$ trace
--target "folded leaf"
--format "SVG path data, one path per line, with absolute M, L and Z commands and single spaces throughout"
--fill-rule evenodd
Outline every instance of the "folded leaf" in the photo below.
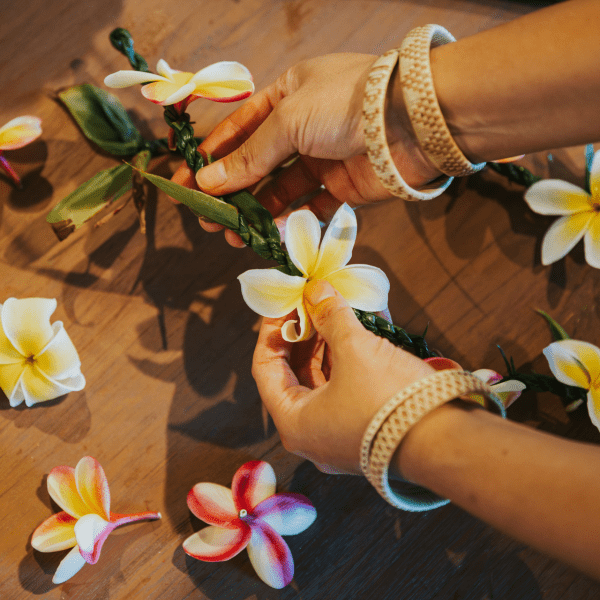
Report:
M 123 164 L 100 172 L 86 182 L 56 205 L 46 218 L 47 222 L 51 223 L 60 240 L 62 240 L 109 204 L 131 189 L 132 183 L 132 167 L 127 164 Z
M 121 103 L 115 96 L 90 84 L 84 84 L 69 88 L 59 93 L 60 98 L 87 137 L 105 151 L 117 156 L 129 156 L 135 154 L 145 146 L 145 142 Z
M 193 190 L 169 180 L 153 174 L 148 173 L 138 168 L 139 173 L 163 191 L 176 200 L 187 206 L 197 216 L 204 216 L 230 229 L 237 230 L 239 226 L 238 213 L 237 209 L 233 206 L 217 198 L 197 190 Z

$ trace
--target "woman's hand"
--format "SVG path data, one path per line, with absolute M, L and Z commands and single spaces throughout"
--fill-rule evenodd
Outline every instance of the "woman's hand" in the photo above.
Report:
M 311 340 L 295 344 L 286 342 L 281 337 L 280 328 L 285 319 L 263 319 L 253 362 L 253 373 L 261 397 L 273 419 L 286 449 L 312 461 L 322 470 L 329 473 L 360 473 L 359 454 L 361 439 L 368 424 L 379 408 L 396 392 L 434 371 L 428 364 L 364 329 L 345 300 L 327 282 L 316 280 L 306 285 L 305 296 L 307 309 L 318 333 Z
M 254 185 L 280 165 L 298 154 L 298 159 L 257 193 L 258 200 L 277 218 L 296 200 L 304 196 L 313 195 L 306 205 L 323 221 L 328 222 L 342 203 L 346 202 L 353 207 L 392 198 L 378 180 L 365 153 L 362 110 L 365 84 L 375 56 L 359 54 L 332 54 L 304 61 L 291 68 L 268 87 L 257 94 L 218 125 L 200 146 L 200 152 L 221 159 L 198 171 L 196 181 L 185 163 L 174 176 L 173 181 L 194 188 L 196 182 L 202 190 L 213 195 L 221 195 Z M 389 102 L 386 118 L 388 142 L 397 165 L 408 184 L 417 188 L 440 174 L 422 155 L 397 98 Z M 243 246 L 240 237 L 227 231 L 226 238 L 234 246 Z M 224 229 L 219 225 L 201 221 L 201 225 L 209 232 Z

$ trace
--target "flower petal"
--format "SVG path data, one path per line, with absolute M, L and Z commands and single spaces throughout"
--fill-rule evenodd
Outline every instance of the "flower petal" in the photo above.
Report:
M 482 381 L 491 385 L 492 385 L 501 380 L 503 376 L 495 371 L 488 369 L 478 369 L 480 370 L 473 371 L 472 374 Z
M 107 76 L 104 80 L 105 85 L 112 88 L 124 88 L 139 84 L 156 81 L 169 81 L 166 77 L 152 73 L 129 70 L 122 70 Z
M 291 553 L 286 543 L 276 531 L 265 523 L 256 523 L 252 530 L 252 536 L 248 545 L 248 554 L 251 562 L 256 572 L 261 579 L 270 586 L 276 589 L 281 589 L 291 582 L 294 572 L 294 565 Z
M 114 528 L 113 524 L 108 522 L 96 514 L 88 514 L 77 521 L 74 527 L 75 536 L 81 556 L 90 564 L 94 564 L 98 561 L 103 543 Z
M 274 269 L 252 269 L 238 276 L 241 285 L 241 289 L 244 300 L 251 309 L 262 316 L 273 318 L 283 317 L 293 311 L 301 301 L 303 291 L 306 281 L 303 277 L 291 276 Z
M 26 359 L 13 345 L 6 335 L 2 326 L 1 315 L 2 306 L 0 303 L 0 370 L 2 365 L 20 364 Z
M 596 213 L 590 222 L 589 227 L 584 237 L 584 242 L 585 258 L 589 265 L 595 268 L 600 268 L 600 216 Z
M 52 469 L 47 478 L 47 485 L 50 497 L 65 511 L 74 518 L 80 518 L 90 513 L 90 509 L 86 505 L 81 498 L 77 489 L 75 477 L 75 469 L 68 466 L 59 466 Z
M 252 76 L 249 70 L 243 64 L 233 61 L 221 61 L 208 66 L 195 73 L 190 80 L 195 83 L 213 83 L 232 80 L 245 80 L 252 81 Z
M 161 104 L 168 98 L 177 92 L 182 87 L 173 82 L 167 80 L 165 81 L 160 81 L 148 84 L 143 86 L 141 91 L 143 96 L 152 102 L 157 104 Z
M 254 91 L 254 84 L 250 81 L 242 81 L 231 80 L 215 83 L 195 84 L 193 96 L 212 100 L 218 102 L 231 102 L 241 100 L 251 96 Z
M 546 215 L 565 215 L 583 211 L 590 210 L 591 206 L 591 202 L 590 195 L 583 189 L 573 184 L 560 180 L 550 179 L 537 182 L 528 189 L 524 197 L 530 208 L 536 213 Z
M 546 233 L 542 245 L 542 264 L 548 265 L 564 257 L 579 241 L 583 237 L 594 214 L 592 211 L 588 211 L 565 216 L 560 218 L 553 223 Z
M 236 472 L 233 478 L 232 485 L 232 493 L 236 511 L 245 510 L 249 513 L 252 513 L 255 507 L 261 502 L 275 493 L 276 485 L 276 479 L 274 471 L 269 463 L 262 461 L 249 461 L 240 467 Z
M 575 340 L 560 340 L 549 345 L 543 351 L 553 375 L 560 381 L 569 385 L 575 385 L 589 390 L 591 383 L 600 373 L 600 348 L 586 342 Z
M 86 456 L 79 461 L 75 469 L 75 479 L 78 492 L 84 502 L 89 509 L 106 520 L 110 520 L 110 492 L 106 476 L 102 467 L 98 461 L 92 457 Z
M 437 371 L 445 370 L 450 369 L 458 369 L 462 370 L 462 367 L 455 361 L 449 358 L 433 356 L 435 357 L 425 358 L 424 361 Z
M 595 200 L 600 199 L 600 151 L 597 151 L 594 155 L 590 171 L 590 188 L 592 196 Z
M 1 306 L 0 319 L 6 336 L 17 351 L 25 357 L 36 356 L 48 343 L 54 334 L 53 328 L 50 324 L 50 317 L 57 307 L 56 299 L 32 298 L 20 299 L 10 298 Z
M 20 380 L 25 400 L 27 406 L 32 406 L 37 403 L 47 401 L 59 397 L 72 391 L 80 391 L 85 385 L 85 378 L 80 374 L 74 377 L 56 380 L 45 375 L 35 364 L 26 363 Z
M 37 366 L 40 369 L 48 376 L 59 380 L 65 378 L 77 376 L 80 372 L 80 367 L 81 363 L 76 349 L 65 329 L 62 322 L 58 321 L 52 325 L 54 336 L 46 346 L 35 358 Z
M 66 581 L 75 575 L 86 563 L 86 562 L 80 553 L 78 546 L 75 546 L 65 557 L 61 562 L 52 580 L 53 584 L 60 584 Z
M 281 334 L 284 340 L 290 342 L 296 342 L 308 340 L 313 336 L 316 331 L 307 311 L 303 299 L 296 308 L 298 316 L 298 319 L 291 319 L 285 322 L 281 328 Z M 296 323 L 299 323 L 299 332 L 296 328 Z
M 361 310 L 370 311 L 381 311 L 388 307 L 388 296 L 390 285 L 388 278 L 382 270 L 376 267 L 361 264 L 347 266 L 324 277 L 346 300 L 351 307 Z
M 246 548 L 250 540 L 251 534 L 251 528 L 245 523 L 240 520 L 240 527 L 233 529 L 226 529 L 215 526 L 210 526 L 203 529 L 187 538 L 183 543 L 183 548 L 186 553 L 196 559 L 208 562 L 215 562 L 228 560 Z
M 327 275 L 344 267 L 350 260 L 357 233 L 357 222 L 356 217 L 352 209 L 345 202 L 336 212 L 326 231 L 321 244 L 316 266 L 312 274 L 312 279 L 324 279 Z
M 303 273 L 305 277 L 309 277 L 314 269 L 318 256 L 321 234 L 321 230 L 319 222 L 316 216 L 309 210 L 299 210 L 290 214 L 286 223 L 285 236 L 285 246 L 294 265 Z
M 188 494 L 187 499 L 187 503 L 190 510 L 195 516 L 208 524 L 228 528 L 233 528 L 238 527 L 238 512 L 235 507 L 231 490 L 221 485 L 203 482 L 195 485 Z
M 316 509 L 306 497 L 300 494 L 292 493 L 279 493 L 267 498 L 258 505 L 254 510 L 253 515 L 274 529 L 279 535 L 293 535 L 301 533 L 305 530 L 313 523 L 317 516 Z
M 62 510 L 61 512 L 51 516 L 38 526 L 32 535 L 31 544 L 33 548 L 41 552 L 50 552 L 63 550 L 74 547 L 76 543 L 74 528 L 77 519 Z
M 183 100 L 192 94 L 195 90 L 195 85 L 192 83 L 188 83 L 180 87 L 169 96 L 165 99 L 158 103 L 163 106 L 175 104 Z
M 26 364 L 24 361 L 20 364 L 4 365 L 0 365 L 0 389 L 2 389 L 8 398 L 11 408 L 20 405 L 25 399 L 21 380 Z
M 30 143 L 42 134 L 41 124 L 41 119 L 31 116 L 22 116 L 11 120 L 0 129 L 0 150 L 10 150 L 20 148 Z
M 526 385 L 522 382 L 515 380 L 507 380 L 500 383 L 492 384 L 493 392 L 498 395 L 509 393 L 519 392 L 519 394 L 526 389 Z
M 591 422 L 600 430 L 600 390 L 598 387 L 594 387 L 588 392 L 587 397 L 588 401 L 587 406 Z
M 164 59 L 160 59 L 157 64 L 157 73 L 163 77 L 169 80 L 173 80 L 174 75 L 180 71 L 172 69 Z

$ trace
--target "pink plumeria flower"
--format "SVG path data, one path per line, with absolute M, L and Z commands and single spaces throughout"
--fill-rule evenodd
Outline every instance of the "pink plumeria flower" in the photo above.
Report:
M 176 105 L 178 111 L 183 113 L 189 103 L 198 98 L 204 98 L 218 102 L 231 102 L 248 98 L 254 91 L 254 85 L 251 74 L 245 66 L 237 62 L 231 61 L 222 61 L 206 67 L 195 73 L 179 71 L 171 68 L 164 59 L 160 59 L 157 64 L 157 74 L 130 70 L 122 70 L 107 76 L 104 81 L 105 85 L 114 88 L 123 88 L 138 84 L 143 84 L 142 93 L 149 100 L 160 105 Z
M 0 128 L 0 164 L 18 187 L 22 187 L 20 179 L 10 164 L 2 154 L 5 150 L 12 150 L 20 148 L 30 143 L 42 134 L 41 125 L 41 119 L 31 116 L 21 116 L 10 121 Z
M 93 457 L 83 457 L 74 469 L 68 466 L 55 467 L 48 476 L 47 483 L 50 496 L 64 510 L 46 519 L 34 532 L 31 543 L 34 549 L 43 552 L 51 552 L 73 548 L 61 562 L 53 578 L 53 583 L 59 584 L 69 579 L 79 571 L 85 563 L 94 564 L 98 561 L 103 543 L 111 532 L 120 525 L 146 519 L 160 519 L 162 514 L 154 512 L 144 512 L 133 514 L 118 514 L 110 512 L 110 492 L 105 474 L 100 464 Z
M 294 573 L 294 564 L 290 549 L 280 535 L 294 535 L 302 532 L 312 524 L 316 517 L 316 510 L 310 501 L 303 495 L 292 493 L 275 494 L 276 482 L 274 471 L 268 463 L 261 461 L 251 461 L 241 466 L 234 475 L 231 489 L 212 483 L 198 483 L 188 494 L 187 501 L 190 511 L 197 517 L 210 525 L 189 537 L 183 542 L 183 549 L 189 555 L 202 561 L 215 562 L 228 560 L 247 547 L 250 560 L 259 577 L 272 588 L 280 589 L 290 583 Z

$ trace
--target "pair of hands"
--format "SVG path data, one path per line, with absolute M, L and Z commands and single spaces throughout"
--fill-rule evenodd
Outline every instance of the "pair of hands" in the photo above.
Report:
M 253 186 L 279 165 L 298 154 L 298 159 L 275 180 L 265 184 L 255 196 L 270 211 L 282 231 L 286 217 L 280 217 L 293 201 L 310 194 L 312 198 L 301 208 L 312 210 L 321 221 L 328 222 L 344 201 L 354 207 L 392 198 L 377 179 L 365 153 L 362 113 L 364 87 L 375 56 L 356 54 L 338 54 L 312 59 L 296 65 L 220 123 L 199 147 L 200 151 L 221 159 L 200 170 L 196 177 L 184 163 L 173 177 L 176 182 L 217 196 Z M 252 369 L 262 399 L 271 414 L 286 449 L 314 462 L 321 470 L 331 473 L 359 473 L 359 451 L 362 435 L 373 415 L 395 392 L 434 371 L 428 364 L 363 329 L 345 300 L 325 281 L 313 281 L 306 286 L 305 301 L 318 335 L 306 342 L 294 344 L 283 341 L 279 330 L 286 319 L 263 319 Z M 408 184 L 417 187 L 440 175 L 423 157 L 407 128 L 402 127 L 401 105 L 390 99 L 387 117 L 389 144 L 396 162 Z M 232 246 L 244 246 L 238 235 L 226 229 L 225 237 Z M 210 232 L 222 230 L 223 226 L 200 220 L 201 227 Z

